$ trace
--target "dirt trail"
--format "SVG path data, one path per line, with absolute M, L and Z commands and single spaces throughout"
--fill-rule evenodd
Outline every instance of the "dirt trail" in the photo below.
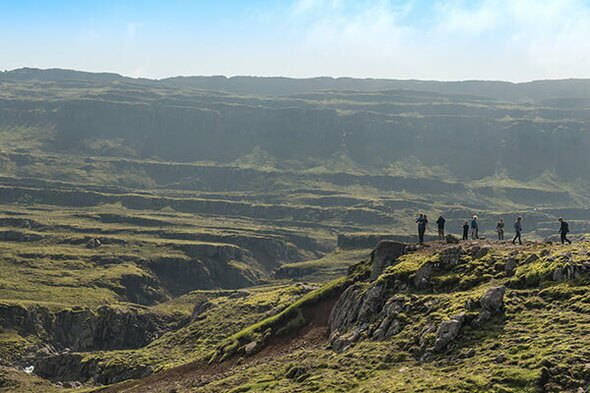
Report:
M 182 386 L 191 386 L 196 388 L 227 377 L 248 367 L 258 364 L 267 363 L 270 359 L 282 356 L 301 348 L 311 348 L 325 346 L 328 336 L 327 326 L 330 312 L 337 300 L 338 296 L 325 300 L 304 311 L 305 318 L 310 322 L 306 327 L 290 336 L 274 339 L 258 353 L 249 357 L 234 357 L 220 363 L 209 364 L 203 361 L 198 361 L 153 374 L 140 380 L 131 380 L 96 390 L 102 393 L 128 393 L 135 392 L 139 393 L 164 392 L 172 391 L 175 384 Z

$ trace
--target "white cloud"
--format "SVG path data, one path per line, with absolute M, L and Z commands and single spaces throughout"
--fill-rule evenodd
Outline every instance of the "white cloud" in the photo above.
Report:
M 303 28 L 297 41 L 291 43 L 298 52 L 300 61 L 285 65 L 292 75 L 314 75 L 318 74 L 430 79 L 504 79 L 516 81 L 547 78 L 590 77 L 590 4 L 582 0 L 522 0 L 440 1 L 430 6 L 425 18 L 418 22 L 413 14 L 415 3 L 411 1 L 388 1 L 384 0 L 353 2 L 329 0 L 297 0 L 290 17 L 292 25 L 296 26 L 303 13 L 315 15 Z

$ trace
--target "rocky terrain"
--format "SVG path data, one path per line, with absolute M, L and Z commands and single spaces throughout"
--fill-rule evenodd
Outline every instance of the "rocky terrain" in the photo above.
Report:
M 0 74 L 0 392 L 115 391 L 144 392 L 473 391 L 588 391 L 589 363 L 587 350 L 589 249 L 584 233 L 590 232 L 588 145 L 588 81 L 553 81 L 518 84 L 487 82 L 453 83 L 339 79 L 175 78 L 157 81 L 61 70 L 21 69 Z M 447 232 L 458 234 L 463 219 L 480 214 L 481 242 L 435 241 L 433 228 L 428 229 L 426 246 L 416 246 L 414 216 L 418 211 L 447 217 Z M 509 236 L 513 217 L 523 215 L 524 247 L 491 241 L 497 219 L 505 217 Z M 569 220 L 574 246 L 566 247 L 554 243 L 560 215 Z
M 125 382 L 97 391 L 106 392 L 238 392 L 379 391 L 584 392 L 590 387 L 590 367 L 588 361 L 588 291 L 590 268 L 589 244 L 585 241 L 570 247 L 530 241 L 520 248 L 507 243 L 467 242 L 456 245 L 431 243 L 423 247 L 383 240 L 365 260 L 351 266 L 347 275 L 317 289 L 300 287 L 297 302 L 285 302 L 266 318 L 254 318 L 256 322 L 209 345 L 202 358 L 178 367 L 165 368 L 143 379 Z M 205 307 L 197 302 L 202 318 L 214 318 L 223 311 L 214 299 L 213 305 Z

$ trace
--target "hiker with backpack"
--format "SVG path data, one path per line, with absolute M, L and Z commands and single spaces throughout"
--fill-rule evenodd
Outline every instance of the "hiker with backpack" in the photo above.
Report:
M 514 223 L 515 235 L 512 241 L 512 244 L 515 244 L 516 240 L 518 239 L 520 245 L 522 245 L 521 235 L 522 229 L 522 225 L 521 220 L 522 222 L 522 218 L 520 215 Z
M 439 239 L 444 240 L 445 236 L 444 230 L 445 226 L 446 219 L 441 215 L 440 215 L 436 222 L 437 224 L 438 229 L 438 233 Z
M 479 231 L 477 219 L 478 221 L 478 216 L 476 215 L 474 215 L 471 221 L 471 225 L 470 225 L 472 233 L 472 240 L 480 239 L 479 238 L 478 231 L 478 229 Z
M 497 224 L 496 229 L 498 236 L 498 240 L 504 240 L 504 230 L 505 224 L 503 218 L 500 218 L 500 219 Z
M 561 242 L 563 244 L 565 244 L 565 242 L 569 242 L 567 243 L 569 244 L 573 243 L 567 238 L 567 234 L 569 233 L 569 225 L 561 216 L 558 220 L 560 223 L 560 228 L 559 230 Z
M 418 218 L 414 221 L 418 224 L 418 236 L 419 242 L 420 244 L 424 243 L 424 238 L 427 222 L 428 224 L 427 216 L 421 213 L 420 213 Z

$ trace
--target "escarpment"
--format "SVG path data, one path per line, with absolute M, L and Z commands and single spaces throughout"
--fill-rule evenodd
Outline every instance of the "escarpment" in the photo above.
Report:
M 572 300 L 573 293 L 582 293 L 590 281 L 590 266 L 588 254 L 583 246 L 575 253 L 546 244 L 532 243 L 523 249 L 498 245 L 467 242 L 457 245 L 434 244 L 421 248 L 383 240 L 372 253 L 371 260 L 361 265 L 369 274 L 351 284 L 338 299 L 331 311 L 328 324 L 329 346 L 336 352 L 355 352 L 355 347 L 363 348 L 363 342 L 389 342 L 420 364 L 439 364 L 456 359 L 480 358 L 491 356 L 494 363 L 503 363 L 511 349 L 500 340 L 488 348 L 483 343 L 494 338 L 499 329 L 517 329 L 523 318 L 548 318 L 553 309 L 569 310 L 574 307 L 575 318 L 582 319 L 580 305 L 555 302 L 560 297 Z M 581 364 L 577 363 L 576 368 L 561 379 L 555 374 L 530 381 L 532 386 L 541 386 L 549 392 L 585 386 L 585 377 L 579 371 Z M 541 373 L 542 366 L 531 365 L 531 369 Z M 528 342 L 529 338 L 511 337 L 516 341 Z M 551 356 L 561 356 L 556 349 Z M 529 296 L 540 301 L 525 300 Z M 540 307 L 544 311 L 536 315 Z

